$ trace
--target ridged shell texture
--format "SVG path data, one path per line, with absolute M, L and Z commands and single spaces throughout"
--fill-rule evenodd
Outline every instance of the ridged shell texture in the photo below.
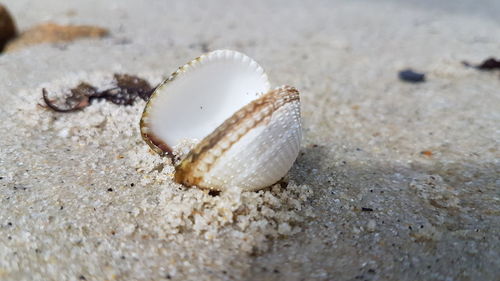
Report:
M 157 151 L 171 153 L 170 147 L 174 146 L 182 133 L 182 123 L 178 129 L 174 122 L 163 122 L 164 116 L 171 116 L 169 110 L 177 113 L 182 102 L 191 103 L 183 114 L 193 114 L 188 122 L 199 122 L 203 125 L 199 130 L 187 129 L 187 137 L 201 137 L 202 141 L 176 166 L 175 181 L 186 185 L 219 190 L 224 190 L 234 186 L 246 190 L 256 190 L 272 185 L 281 179 L 291 167 L 299 152 L 301 136 L 300 107 L 299 93 L 296 89 L 286 86 L 269 91 L 269 82 L 261 67 L 248 57 L 238 52 L 223 50 L 210 53 L 200 57 L 182 67 L 158 87 L 145 109 L 141 123 L 141 131 L 144 139 Z M 192 93 L 190 83 L 198 83 L 204 86 L 202 93 Z M 194 64 L 209 64 L 208 70 L 201 70 L 196 74 L 197 68 L 186 70 Z M 197 95 L 208 95 L 200 100 L 205 104 L 199 105 L 193 97 Z M 184 76 L 181 83 L 168 87 L 169 83 L 175 82 L 180 76 Z M 195 110 L 204 106 L 210 107 L 209 113 Z M 226 83 L 231 86 L 225 87 L 219 83 Z M 200 124 L 191 124 L 196 128 Z

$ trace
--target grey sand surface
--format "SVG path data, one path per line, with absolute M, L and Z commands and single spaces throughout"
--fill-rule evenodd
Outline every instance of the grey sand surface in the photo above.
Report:
M 500 3 L 496 1 L 403 1 L 312 1 L 308 4 L 298 1 L 55 1 L 4 0 L 22 30 L 43 21 L 97 25 L 110 29 L 111 37 L 98 41 L 84 40 L 66 44 L 41 45 L 0 56 L 0 280 L 315 280 L 497 280 L 500 275 L 500 167 L 499 163 L 500 117 L 500 73 L 476 71 L 461 64 L 462 59 L 477 63 L 492 55 L 500 56 Z M 301 91 L 304 137 L 301 153 L 288 176 L 291 185 L 248 194 L 225 193 L 216 198 L 198 189 L 185 189 L 171 182 L 172 164 L 150 153 L 137 131 L 143 103 L 127 108 L 99 102 L 76 114 L 58 115 L 36 105 L 41 102 L 41 88 L 46 87 L 55 96 L 85 80 L 104 88 L 115 72 L 137 74 L 156 84 L 184 63 L 208 49 L 232 48 L 250 55 L 264 67 L 274 85 L 291 84 Z M 397 81 L 397 71 L 410 67 L 426 73 L 427 82 L 416 85 Z

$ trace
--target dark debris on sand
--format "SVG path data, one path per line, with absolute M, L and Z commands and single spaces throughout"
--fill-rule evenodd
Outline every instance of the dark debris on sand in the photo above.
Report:
M 416 72 L 411 69 L 407 69 L 400 71 L 398 74 L 399 79 L 406 82 L 414 83 L 425 82 L 425 74 Z
M 136 76 L 125 74 L 114 74 L 114 81 L 115 87 L 101 91 L 99 91 L 96 87 L 84 82 L 81 83 L 76 87 L 70 90 L 71 94 L 67 96 L 63 103 L 63 106 L 56 105 L 53 101 L 49 99 L 46 89 L 42 89 L 43 99 L 47 107 L 57 112 L 72 112 L 80 110 L 90 105 L 93 100 L 101 100 L 103 99 L 118 105 L 133 105 L 137 98 L 148 100 L 154 90 L 147 81 Z
M 485 60 L 481 63 L 477 65 L 470 64 L 469 62 L 464 61 L 463 64 L 468 67 L 472 67 L 477 69 L 480 70 L 489 71 L 496 70 L 500 70 L 500 60 L 492 57 Z

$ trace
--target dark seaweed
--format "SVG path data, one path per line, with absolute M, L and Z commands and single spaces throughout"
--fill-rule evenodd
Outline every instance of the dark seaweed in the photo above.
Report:
M 468 67 L 472 67 L 480 70 L 489 71 L 496 70 L 500 70 L 500 60 L 498 60 L 492 57 L 485 60 L 480 64 L 476 65 L 473 65 L 469 63 L 464 61 L 463 64 Z
M 80 110 L 90 105 L 93 100 L 101 100 L 103 99 L 118 105 L 133 105 L 137 98 L 148 100 L 154 90 L 147 81 L 136 76 L 125 74 L 114 74 L 114 81 L 115 87 L 102 91 L 98 91 L 96 87 L 84 82 L 80 83 L 77 87 L 70 90 L 71 94 L 67 96 L 63 103 L 63 107 L 58 106 L 48 98 L 48 94 L 46 89 L 42 89 L 43 99 L 47 107 L 57 112 L 72 112 Z

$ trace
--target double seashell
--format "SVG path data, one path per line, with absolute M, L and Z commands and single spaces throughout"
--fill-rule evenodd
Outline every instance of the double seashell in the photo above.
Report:
M 227 50 L 218 50 L 200 56 L 180 68 L 158 86 L 145 107 L 140 123 L 142 137 L 157 153 L 174 156 L 173 148 L 185 139 L 201 140 L 175 167 L 175 181 L 188 186 L 195 186 L 216 190 L 224 190 L 236 185 L 243 190 L 256 190 L 272 185 L 278 181 L 288 172 L 299 153 L 301 137 L 301 125 L 299 92 L 293 87 L 285 86 L 270 90 L 270 84 L 264 71 L 254 60 L 239 52 Z

